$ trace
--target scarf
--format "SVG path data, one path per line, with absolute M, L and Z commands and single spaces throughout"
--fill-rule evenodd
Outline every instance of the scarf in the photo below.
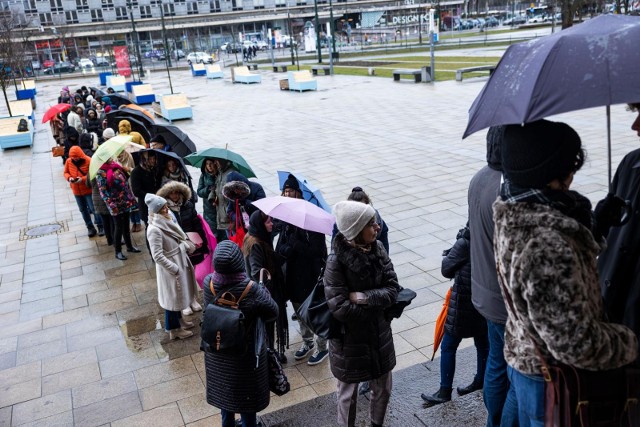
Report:
M 119 170 L 123 172 L 124 173 L 122 166 L 115 162 L 111 162 L 109 163 L 105 163 L 99 168 L 102 170 L 106 171 L 107 183 L 108 187 L 112 186 L 115 178 L 114 175 L 114 171 Z
M 175 239 L 180 243 L 184 242 L 188 242 L 188 238 L 180 226 L 171 219 L 159 214 L 155 214 L 150 217 L 150 223 L 155 226 L 159 228 L 165 234 Z
M 181 195 L 180 198 L 177 202 L 172 201 L 170 198 L 167 198 L 167 205 L 171 211 L 178 212 L 180 212 L 181 207 L 183 204 L 183 198 Z
M 171 180 L 176 181 L 187 184 L 187 180 L 182 170 L 177 169 L 175 173 L 173 173 L 169 171 L 165 174 L 166 177 Z
M 74 158 L 76 159 L 71 159 L 71 162 L 75 165 L 77 169 L 81 169 L 81 166 L 85 163 L 85 159 L 83 158 Z
M 502 185 L 500 195 L 501 199 L 507 203 L 535 203 L 547 205 L 574 219 L 592 231 L 594 224 L 591 201 L 577 192 L 568 190 L 536 189 L 519 187 L 506 179 Z
M 233 284 L 241 283 L 245 281 L 247 277 L 246 273 L 243 272 L 230 274 L 222 274 L 214 271 L 211 278 L 213 283 L 224 286 L 228 285 Z

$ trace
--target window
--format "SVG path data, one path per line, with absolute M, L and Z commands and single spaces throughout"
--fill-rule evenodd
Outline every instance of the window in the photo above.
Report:
M 140 17 L 141 19 L 148 18 L 152 18 L 151 7 L 152 6 L 147 5 L 145 6 L 141 6 L 139 7 Z
M 67 24 L 77 24 L 79 23 L 78 18 L 77 11 L 66 11 L 65 14 L 65 20 Z
M 173 3 L 169 4 L 165 4 L 161 5 L 163 6 L 164 15 L 167 16 L 175 16 L 175 12 L 174 5 Z
M 51 12 L 63 12 L 64 10 L 62 6 L 62 0 L 50 0 L 49 3 L 50 1 Z
M 53 21 L 51 13 L 40 13 L 39 15 L 40 25 L 45 26 L 53 26 Z
M 36 14 L 37 12 L 36 5 L 36 1 L 34 0 L 28 0 L 24 2 L 25 13 L 28 14 Z
M 173 3 L 176 4 L 185 4 L 186 2 L 186 0 L 173 0 Z
M 253 5 L 254 9 L 264 9 L 264 0 L 253 0 Z
M 275 4 L 276 8 L 285 7 L 286 7 L 286 0 L 275 0 Z
M 76 10 L 79 11 L 89 11 L 89 7 L 88 0 L 76 0 Z
M 187 14 L 189 15 L 193 15 L 198 14 L 198 10 L 197 3 L 195 2 L 189 2 L 191 3 L 187 3 Z
M 102 8 L 105 9 L 113 9 L 114 6 L 113 1 L 114 0 L 102 0 Z
M 306 5 L 306 1 L 304 0 L 297 0 L 296 5 L 298 6 L 302 6 Z
M 132 1 L 128 1 L 127 4 L 128 7 L 138 7 L 139 5 L 138 0 L 130 0 Z
M 116 20 L 120 21 L 129 19 L 129 17 L 128 12 L 126 7 L 117 7 L 115 8 L 116 16 Z
M 221 11 L 220 0 L 210 0 L 209 5 L 210 13 L 220 12 Z
M 103 22 L 103 18 L 102 11 L 101 9 L 92 9 L 91 12 L 91 22 Z
M 232 0 L 232 10 L 234 11 L 238 11 L 243 10 L 243 9 L 242 5 L 238 5 L 237 0 Z M 239 0 L 241 1 L 243 0 Z

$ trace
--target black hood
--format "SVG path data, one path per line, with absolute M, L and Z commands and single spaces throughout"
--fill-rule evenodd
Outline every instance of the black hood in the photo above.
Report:
M 501 147 L 505 131 L 505 126 L 491 126 L 487 134 L 487 161 L 489 168 L 502 172 L 502 151 Z

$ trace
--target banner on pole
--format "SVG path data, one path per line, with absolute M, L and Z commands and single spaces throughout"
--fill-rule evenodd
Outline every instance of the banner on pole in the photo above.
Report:
M 114 46 L 114 53 L 118 75 L 122 76 L 127 77 L 131 76 L 131 68 L 130 66 L 128 50 L 127 46 Z

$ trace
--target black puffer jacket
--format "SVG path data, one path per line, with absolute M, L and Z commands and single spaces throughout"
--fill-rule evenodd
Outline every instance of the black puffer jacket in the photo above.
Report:
M 462 338 L 466 338 L 487 333 L 486 321 L 476 310 L 471 300 L 471 273 L 469 228 L 465 227 L 458 233 L 456 242 L 452 248 L 447 251 L 442 263 L 441 271 L 443 276 L 450 279 L 454 279 L 450 301 L 445 324 L 446 333 Z
M 354 383 L 375 379 L 392 370 L 396 363 L 395 353 L 390 322 L 385 319 L 384 309 L 395 303 L 399 289 L 397 277 L 392 264 L 382 244 L 376 240 L 368 254 L 349 245 L 339 232 L 334 241 L 334 251 L 327 260 L 324 279 L 325 293 L 329 307 L 334 316 L 342 325 L 342 334 L 330 340 L 330 353 L 331 371 L 338 380 L 348 383 Z M 349 293 L 354 291 L 366 293 L 369 304 L 361 305 L 349 302 Z
M 157 169 L 148 170 L 138 165 L 131 171 L 130 183 L 133 194 L 138 198 L 139 206 L 142 220 L 146 223 L 148 220 L 148 208 L 144 200 L 147 193 L 156 194 L 160 187 L 160 178 Z
M 249 413 L 258 412 L 264 409 L 269 405 L 270 393 L 269 389 L 266 344 L 259 356 L 259 365 L 256 369 L 255 340 L 255 327 L 258 316 L 265 322 L 272 321 L 277 317 L 278 307 L 265 289 L 254 283 L 250 291 L 240 304 L 240 309 L 246 318 L 247 344 L 248 348 L 245 354 L 241 356 L 227 355 L 205 352 L 204 358 L 206 377 L 206 399 L 209 404 L 218 408 L 238 413 Z M 213 284 L 217 295 L 229 291 L 238 299 L 250 279 L 238 283 L 225 285 Z M 205 308 L 212 299 L 213 295 L 209 287 L 212 275 L 208 275 L 203 282 L 203 294 Z

